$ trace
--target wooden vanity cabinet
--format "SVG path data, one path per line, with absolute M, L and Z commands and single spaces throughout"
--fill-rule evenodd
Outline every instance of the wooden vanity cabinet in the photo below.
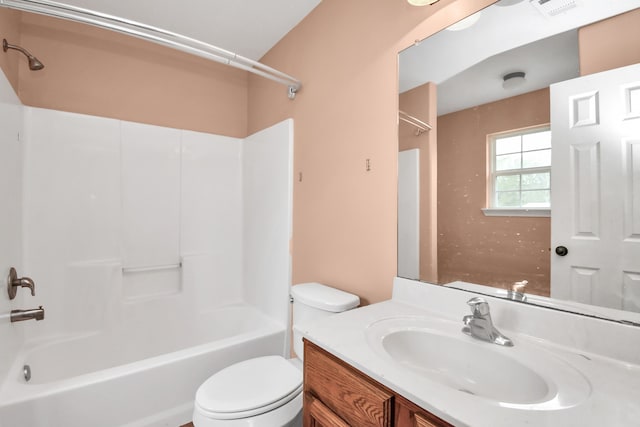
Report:
M 349 365 L 305 339 L 304 354 L 304 408 L 303 413 L 304 427 L 446 427 L 451 425 L 405 399 Z
M 394 418 L 395 422 L 393 426 L 398 427 L 448 427 L 452 425 L 444 421 L 427 411 L 400 396 L 396 396 L 395 414 Z

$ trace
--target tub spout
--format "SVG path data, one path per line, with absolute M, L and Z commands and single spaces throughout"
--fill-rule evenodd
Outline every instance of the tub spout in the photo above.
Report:
M 44 319 L 44 310 L 41 305 L 38 309 L 20 310 L 12 310 L 10 316 L 10 321 L 13 322 L 23 321 L 25 320 L 34 319 L 37 321 Z

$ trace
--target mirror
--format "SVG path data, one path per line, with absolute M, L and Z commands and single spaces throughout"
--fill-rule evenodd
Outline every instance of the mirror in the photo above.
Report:
M 605 178 L 609 166 L 599 162 L 604 153 L 604 142 L 590 151 L 580 144 L 559 148 L 568 137 L 562 129 L 583 128 L 580 138 L 602 132 L 606 111 L 618 109 L 605 106 L 605 93 L 570 100 L 561 90 L 570 82 L 590 81 L 598 75 L 598 84 L 606 84 L 614 71 L 640 62 L 640 0 L 616 1 L 502 0 L 399 53 L 400 122 L 399 131 L 398 276 L 404 277 L 616 320 L 640 322 L 640 171 L 639 145 L 632 141 L 640 141 L 640 118 L 634 116 L 640 108 L 640 83 L 629 86 L 619 97 L 629 110 L 623 124 L 622 140 L 627 141 L 628 150 L 611 173 L 627 168 L 619 198 L 614 200 Z M 583 249 L 597 259 L 592 266 L 576 258 L 584 242 L 603 241 L 608 227 L 625 228 L 621 253 L 617 248 L 602 252 L 591 248 Z M 578 116 L 557 120 L 570 106 Z M 610 267 L 607 260 L 624 259 L 624 267 Z M 606 208 L 595 201 L 621 207 L 605 215 Z M 640 67 L 630 70 L 636 82 L 640 81 Z M 561 236 L 562 229 L 575 230 L 567 237 Z M 583 88 L 582 93 L 597 93 Z

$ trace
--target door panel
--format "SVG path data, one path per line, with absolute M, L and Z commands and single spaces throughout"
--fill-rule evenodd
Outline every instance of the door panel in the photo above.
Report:
M 566 299 L 613 308 L 640 311 L 640 65 L 634 65 L 551 85 L 552 175 L 552 247 L 564 246 L 568 248 L 567 256 L 560 256 L 551 250 L 551 297 Z

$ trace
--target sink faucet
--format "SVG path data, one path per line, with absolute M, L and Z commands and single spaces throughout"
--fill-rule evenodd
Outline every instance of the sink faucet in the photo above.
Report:
M 465 325 L 461 331 L 475 338 L 485 341 L 504 346 L 513 346 L 513 342 L 498 331 L 493 324 L 490 313 L 489 305 L 483 298 L 475 297 L 466 302 L 471 307 L 472 315 L 467 315 L 462 318 Z

